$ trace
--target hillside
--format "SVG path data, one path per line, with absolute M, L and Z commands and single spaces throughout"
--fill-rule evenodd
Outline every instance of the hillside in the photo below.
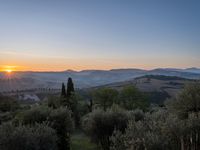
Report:
M 130 86 L 134 85 L 135 86 L 142 91 L 148 94 L 150 98 L 151 102 L 160 103 L 161 103 L 168 98 L 176 96 L 183 88 L 185 85 L 197 81 L 195 80 L 189 79 L 173 76 L 154 75 L 144 75 L 146 76 L 138 77 L 136 78 L 131 80 L 109 84 L 102 86 L 95 87 L 95 89 L 100 88 L 106 87 L 113 88 L 119 90 L 126 86 Z
M 159 69 L 150 70 L 132 69 L 114 69 L 112 70 L 91 70 L 75 71 L 69 70 L 62 72 L 15 72 L 9 75 L 5 73 L 1 72 L 0 75 L 0 92 L 12 91 L 29 89 L 42 88 L 59 89 L 62 83 L 62 82 L 66 83 L 68 77 L 72 77 L 74 82 L 75 82 L 76 88 L 86 88 L 119 82 L 122 82 L 131 80 L 135 78 L 140 77 L 147 75 L 156 75 L 175 76 L 183 78 L 192 79 L 200 79 L 200 73 L 198 73 L 199 69 Z

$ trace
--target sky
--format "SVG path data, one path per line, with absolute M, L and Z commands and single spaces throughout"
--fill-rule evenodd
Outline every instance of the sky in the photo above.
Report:
M 59 71 L 71 69 L 75 70 L 96 69 L 135 68 L 149 69 L 158 68 L 177 68 L 200 67 L 200 0 L 0 0 L 0 71 L 8 70 L 25 71 Z

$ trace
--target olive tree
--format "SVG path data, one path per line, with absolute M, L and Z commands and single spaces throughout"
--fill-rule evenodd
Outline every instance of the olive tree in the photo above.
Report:
M 97 104 L 105 111 L 114 104 L 116 100 L 118 95 L 118 91 L 110 88 L 100 88 L 102 89 L 97 89 L 95 92 L 94 90 L 93 97 L 95 104 Z
M 167 103 L 168 108 L 176 113 L 179 117 L 183 118 L 187 118 L 189 114 L 195 114 L 196 117 L 199 117 L 200 107 L 200 84 L 199 82 L 195 82 L 195 83 L 187 85 L 179 95 L 173 99 L 169 100 Z
M 57 150 L 57 143 L 56 145 L 57 138 L 56 131 L 44 124 L 37 124 L 33 126 L 20 126 L 16 127 L 11 124 L 4 124 L 0 126 L 0 149 L 3 150 Z
M 149 105 L 149 103 L 148 103 L 146 95 L 138 90 L 136 87 L 132 86 L 126 86 L 128 87 L 124 87 L 120 92 L 118 100 L 118 104 L 124 108 L 128 110 L 136 109 L 136 108 L 145 110 Z
M 83 127 L 86 132 L 86 133 L 90 135 L 94 142 L 101 145 L 104 150 L 109 150 L 110 144 L 110 137 L 113 133 L 115 129 L 120 131 L 123 132 L 124 132 L 127 126 L 128 120 L 128 116 L 126 112 L 124 111 L 118 111 L 108 110 L 105 112 L 101 110 L 97 110 L 87 115 L 83 120 Z

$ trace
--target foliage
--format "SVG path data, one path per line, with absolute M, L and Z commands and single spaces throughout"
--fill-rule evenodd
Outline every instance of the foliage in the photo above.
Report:
M 129 111 L 129 115 L 131 119 L 132 120 L 139 121 L 144 119 L 145 115 L 143 111 L 139 109 L 135 109 L 137 110 Z
M 124 108 L 128 110 L 136 109 L 137 108 L 145 110 L 149 105 L 148 100 L 147 102 L 147 97 L 135 87 L 133 86 L 129 86 L 124 88 L 123 88 L 121 92 L 120 93 L 118 101 L 118 104 Z
M 37 106 L 30 109 L 20 113 L 15 119 L 14 122 L 17 125 L 21 125 L 19 124 L 26 125 L 30 125 L 32 126 L 39 123 L 46 123 L 52 128 L 55 130 L 58 138 L 57 142 L 59 150 L 69 149 L 70 145 L 70 133 L 72 132 L 73 128 L 73 122 L 71 118 L 71 110 L 70 112 L 67 108 L 61 107 L 62 108 L 53 109 L 43 106 Z
M 132 149 L 133 150 L 146 150 L 144 149 L 153 150 L 164 150 L 164 148 L 167 148 L 166 141 L 165 137 L 161 134 L 162 132 L 162 121 L 165 120 L 164 113 L 165 112 L 159 113 L 161 112 L 157 112 L 153 114 L 146 114 L 145 118 L 142 120 L 137 121 L 133 120 L 129 122 L 128 128 L 126 130 L 125 134 L 120 133 L 122 132 L 117 131 L 116 130 L 111 138 L 112 143 L 111 150 L 119 150 L 119 148 L 126 150 Z
M 100 106 L 102 108 L 104 109 L 102 110 L 106 111 L 107 108 L 111 107 L 116 100 L 118 95 L 118 92 L 116 90 L 109 88 L 103 88 L 99 89 L 95 91 L 94 90 L 93 96 L 94 102 Z
M 179 117 L 183 118 L 187 118 L 190 113 L 193 113 L 198 117 L 200 110 L 200 83 L 198 82 L 196 83 L 190 84 L 186 86 L 182 92 L 175 98 L 167 102 L 168 108 L 176 113 Z
M 167 92 L 163 90 L 164 91 L 157 91 L 145 93 L 148 95 L 148 99 L 150 103 L 162 105 L 161 106 L 164 104 L 165 100 L 170 98 L 171 97 Z
M 61 99 L 63 99 L 63 97 L 51 96 L 49 96 L 47 100 L 47 106 L 54 109 L 61 107 Z
M 101 145 L 104 150 L 109 150 L 110 143 L 110 139 L 109 139 L 115 129 L 120 131 L 124 132 L 128 122 L 128 116 L 126 112 L 124 111 L 115 111 L 111 110 L 105 111 L 97 110 L 89 114 L 84 118 L 83 123 L 83 127 L 87 134 L 91 136 L 91 140 L 92 138 L 96 143 Z
M 71 118 L 71 113 L 68 109 L 64 108 L 58 108 L 60 109 L 56 109 L 51 112 L 48 118 L 48 123 L 49 121 L 50 127 L 51 127 L 56 131 L 58 138 L 57 145 L 58 143 L 58 149 L 61 150 L 69 150 L 70 148 L 70 133 L 72 132 L 73 128 L 73 124 Z
M 41 123 L 45 121 L 47 121 L 47 119 L 52 110 L 48 107 L 42 106 L 36 106 L 32 107 L 32 108 L 28 110 L 22 111 L 17 115 L 16 116 L 13 122 L 16 124 L 31 125 L 33 125 L 37 123 Z
M 73 78 L 68 78 L 67 89 L 67 97 L 70 98 L 72 94 L 73 94 L 75 90 L 74 89 L 74 85 L 72 79 Z
M 23 126 L 15 127 L 13 125 L 9 124 L 5 124 L 0 126 L 0 149 L 3 150 L 57 150 L 57 144 L 56 146 L 57 137 L 55 131 L 51 128 L 46 125 L 42 124 L 41 125 L 37 124 L 37 125 L 31 127 L 27 126 Z
M 1 96 L 0 94 L 0 112 L 7 112 L 14 111 L 20 108 L 20 106 L 18 102 L 16 102 L 18 101 L 10 97 L 5 96 Z
M 77 128 L 79 128 L 81 123 L 80 124 L 80 120 L 81 116 L 82 116 L 88 112 L 87 108 L 86 108 L 87 106 L 85 101 L 83 100 L 82 99 L 79 94 L 74 93 L 69 100 L 70 104 L 71 108 L 70 106 L 72 113 L 72 117 L 74 120 L 76 129 Z
M 130 121 L 128 127 L 124 133 L 119 131 L 115 131 L 111 138 L 110 137 L 111 143 L 111 150 L 118 150 L 122 149 L 127 150 L 133 149 L 132 150 L 175 150 L 180 149 L 182 150 L 187 149 L 192 150 L 196 150 L 200 148 L 200 119 L 198 115 L 199 113 L 198 106 L 199 108 L 199 84 L 197 83 L 186 87 L 178 97 L 173 101 L 172 100 L 168 102 L 168 109 L 163 108 L 155 109 L 151 110 L 153 111 L 148 112 L 144 115 L 143 119 L 137 120 L 133 117 Z M 187 118 L 182 119 L 179 115 L 185 113 L 187 114 Z
M 65 86 L 63 82 L 62 84 L 61 97 L 66 97 L 67 96 Z
M 8 122 L 14 118 L 15 117 L 15 113 L 11 112 L 3 112 L 5 113 L 0 113 L 0 125 L 3 123 Z
M 121 150 L 119 149 L 128 150 L 166 150 L 176 150 L 180 149 L 182 150 L 187 149 L 192 150 L 196 150 L 200 148 L 200 118 L 196 117 L 196 115 L 189 115 L 187 119 L 183 120 L 179 119 L 176 115 L 168 112 L 168 110 L 160 108 L 156 111 L 150 113 L 146 113 L 144 119 L 138 121 L 131 119 L 125 132 L 123 133 L 119 131 L 115 131 L 110 139 L 111 141 L 111 150 Z

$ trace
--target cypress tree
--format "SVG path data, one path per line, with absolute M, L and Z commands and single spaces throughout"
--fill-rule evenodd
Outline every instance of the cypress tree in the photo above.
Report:
M 72 116 L 74 119 L 76 128 L 77 127 L 79 127 L 80 123 L 80 117 L 79 113 L 77 109 L 78 102 L 76 96 L 73 95 L 75 91 L 74 89 L 74 85 L 72 79 L 73 78 L 68 78 L 67 89 L 67 96 L 68 106 L 71 110 L 72 112 Z
M 74 87 L 73 83 L 72 78 L 68 78 L 67 89 L 67 96 L 69 99 L 74 92 Z
M 66 97 L 67 96 L 64 83 L 62 83 L 62 87 L 61 94 L 62 97 Z

